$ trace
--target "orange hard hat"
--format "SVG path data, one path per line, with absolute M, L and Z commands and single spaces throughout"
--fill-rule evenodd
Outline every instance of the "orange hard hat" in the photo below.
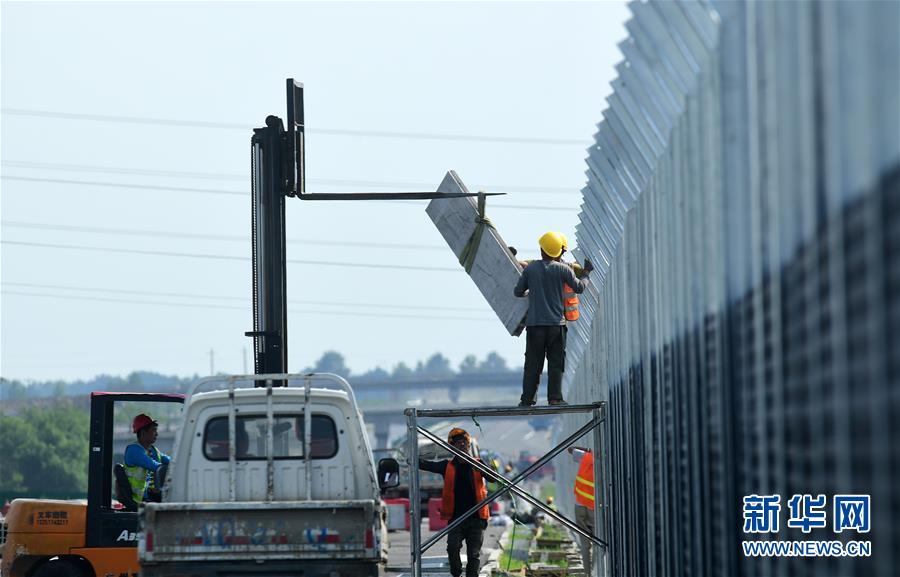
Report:
M 157 421 L 154 421 L 151 417 L 147 415 L 142 413 L 135 417 L 132 424 L 133 432 L 136 433 L 148 426 L 153 425 L 158 425 Z
M 448 435 L 448 443 L 452 443 L 454 439 L 460 437 L 464 437 L 468 441 L 470 440 L 470 436 L 468 432 L 461 428 L 452 428 Z

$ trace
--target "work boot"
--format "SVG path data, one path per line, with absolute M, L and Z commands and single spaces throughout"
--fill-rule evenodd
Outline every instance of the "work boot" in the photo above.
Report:
M 535 401 L 525 402 L 527 401 L 523 401 L 519 402 L 518 407 L 523 408 L 534 406 L 536 403 Z
M 561 399 L 557 399 L 553 400 L 549 400 L 548 403 L 551 406 L 567 406 L 569 405 L 565 400 Z

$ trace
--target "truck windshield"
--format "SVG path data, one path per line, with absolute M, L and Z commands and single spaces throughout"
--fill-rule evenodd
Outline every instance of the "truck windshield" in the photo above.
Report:
M 245 415 L 236 417 L 236 460 L 266 460 L 267 417 L 263 415 Z M 304 432 L 304 417 L 299 414 L 282 414 L 274 416 L 273 437 L 273 458 L 278 459 L 295 459 L 304 458 L 303 444 Z M 335 424 L 331 417 L 321 414 L 313 414 L 311 426 L 311 459 L 327 459 L 336 455 L 338 448 L 337 432 Z M 204 436 L 204 454 L 207 459 L 214 461 L 228 461 L 228 417 L 222 416 L 211 418 L 206 424 Z

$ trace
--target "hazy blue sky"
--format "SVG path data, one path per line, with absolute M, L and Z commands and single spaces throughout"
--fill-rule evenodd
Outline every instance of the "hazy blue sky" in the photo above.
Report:
M 209 372 L 209 350 L 215 350 L 215 371 L 243 372 L 243 349 L 250 350 L 250 258 L 249 141 L 269 113 L 285 117 L 284 79 L 292 76 L 306 85 L 307 185 L 308 191 L 435 190 L 447 170 L 456 170 L 469 188 L 511 193 L 488 202 L 488 214 L 507 242 L 536 257 L 536 237 L 553 228 L 574 237 L 588 145 L 605 108 L 629 10 L 621 2 L 539 3 L 152 3 L 2 2 L 2 377 L 23 379 L 76 378 L 150 370 L 183 375 Z M 288 264 L 290 368 L 298 372 L 330 348 L 344 353 L 353 372 L 420 361 L 439 350 L 456 364 L 467 354 L 497 351 L 518 368 L 525 341 L 507 334 L 424 212 L 425 203 L 304 203 L 288 201 L 288 259 L 349 265 Z M 433 271 L 353 267 L 352 263 L 434 267 Z M 375 136 L 376 132 L 415 133 L 433 138 Z

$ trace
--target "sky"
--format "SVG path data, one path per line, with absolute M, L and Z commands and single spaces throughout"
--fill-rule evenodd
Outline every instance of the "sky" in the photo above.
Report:
M 285 118 L 285 78 L 294 78 L 305 87 L 307 192 L 435 190 L 448 170 L 455 170 L 470 190 L 509 193 L 488 199 L 487 214 L 502 237 L 525 257 L 537 257 L 537 238 L 547 230 L 559 230 L 574 240 L 586 167 L 584 160 L 610 93 L 629 9 L 620 2 L 396 2 L 199 2 L 3 2 L 0 6 L 2 65 L 0 72 L 0 241 L 0 376 L 19 380 L 80 379 L 145 370 L 177 375 L 252 372 L 251 341 L 243 333 L 252 329 L 250 242 L 250 137 L 269 114 Z M 456 366 L 466 355 L 498 352 L 513 367 L 521 366 L 525 339 L 509 336 L 425 213 L 426 202 L 304 202 L 287 199 L 288 296 L 288 369 L 300 372 L 329 350 L 342 352 L 353 373 L 419 362 L 440 351 Z

